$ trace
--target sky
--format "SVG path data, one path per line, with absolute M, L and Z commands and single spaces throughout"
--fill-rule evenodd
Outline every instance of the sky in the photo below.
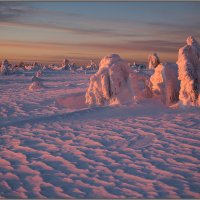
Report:
M 54 63 L 61 63 L 64 57 L 73 62 L 80 64 L 84 64 L 89 63 L 90 59 L 97 61 L 106 55 L 112 53 L 117 53 L 123 58 L 131 61 L 142 62 L 146 62 L 149 54 L 157 52 L 160 57 L 161 61 L 176 62 L 178 49 L 183 46 L 188 35 L 193 35 L 198 41 L 200 34 L 200 2 L 0 2 L 0 60 L 7 58 L 10 62 L 17 62 L 21 61 L 30 62 L 37 61 L 45 64 Z

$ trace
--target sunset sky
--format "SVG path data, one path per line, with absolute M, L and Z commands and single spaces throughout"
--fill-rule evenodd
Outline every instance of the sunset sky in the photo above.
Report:
M 88 63 L 91 58 L 97 60 L 109 53 L 118 53 L 122 57 L 131 61 L 135 60 L 138 62 L 145 62 L 149 54 L 156 51 L 163 61 L 176 61 L 177 57 L 178 48 L 184 45 L 187 35 L 193 35 L 199 39 L 200 33 L 200 2 L 23 2 L 19 3 L 9 2 L 0 2 L 0 60 L 6 58 L 10 61 L 17 62 L 23 60 L 27 62 L 38 61 L 44 63 L 60 63 L 63 58 L 66 58 L 77 63 Z

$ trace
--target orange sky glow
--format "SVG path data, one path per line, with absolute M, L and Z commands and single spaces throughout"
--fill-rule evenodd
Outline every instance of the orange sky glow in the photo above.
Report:
M 116 53 L 129 61 L 146 62 L 147 58 L 150 53 L 157 52 L 162 61 L 176 62 L 178 50 L 184 43 L 186 37 L 191 34 L 198 37 L 199 29 L 199 12 L 200 2 L 191 3 L 187 3 L 135 2 L 126 2 L 120 3 L 112 2 L 108 3 L 104 2 L 90 2 L 85 3 L 75 2 L 59 2 L 55 3 L 45 2 L 24 2 L 19 3 L 7 2 L 0 2 L 0 60 L 7 58 L 11 62 L 25 61 L 30 63 L 34 61 L 40 62 L 45 64 L 56 63 L 60 63 L 64 58 L 68 58 L 72 62 L 79 64 L 88 64 L 91 58 L 98 62 L 103 56 L 112 53 Z M 166 7 L 170 8 L 166 13 Z

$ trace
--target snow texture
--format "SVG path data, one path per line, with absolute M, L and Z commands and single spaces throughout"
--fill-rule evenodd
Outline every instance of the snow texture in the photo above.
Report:
M 10 64 L 9 63 L 7 59 L 6 59 L 2 61 L 1 68 L 1 74 L 4 75 L 8 75 L 9 73 Z
M 34 76 L 34 71 L 25 71 L 20 75 L 0 76 L 1 85 L 0 90 L 0 176 L 0 198 L 15 199 L 41 199 L 45 198 L 56 199 L 66 199 L 70 198 L 81 199 L 109 199 L 175 199 L 180 198 L 187 199 L 200 198 L 200 173 L 199 169 L 200 157 L 200 108 L 172 109 L 159 102 L 156 102 L 152 99 L 145 99 L 140 104 L 97 107 L 78 107 L 84 100 L 83 95 L 88 87 L 88 80 L 91 75 L 83 73 L 63 73 L 63 71 L 47 71 L 42 72 L 47 88 L 43 90 L 34 90 L 30 93 L 27 89 L 30 82 L 30 76 Z
M 177 102 L 178 100 L 179 92 L 180 88 L 180 84 L 178 78 L 178 67 L 176 64 L 164 63 L 160 63 L 155 69 L 154 73 L 150 78 L 150 86 L 153 96 L 153 98 L 158 99 L 167 105 L 170 105 Z
M 120 58 L 120 56 L 116 54 L 111 54 L 111 55 L 104 57 L 100 62 L 99 69 L 97 73 L 90 77 L 90 84 L 87 90 L 86 95 L 86 104 L 93 105 L 97 105 L 116 104 L 125 102 L 127 99 L 131 99 L 127 96 L 126 99 L 124 95 L 126 92 L 128 96 L 129 95 L 127 91 L 128 87 L 129 68 L 127 62 Z
M 200 46 L 193 36 L 189 36 L 186 41 L 187 44 L 183 47 L 179 49 L 178 59 L 177 63 L 178 67 L 178 77 L 181 82 L 181 85 L 179 98 L 182 105 L 187 106 L 200 106 Z
M 30 84 L 29 89 L 31 91 L 43 88 L 44 87 L 42 81 L 42 79 L 38 77 L 41 77 L 42 75 L 42 71 L 40 70 L 38 70 L 35 74 L 32 79 L 32 83 Z
M 160 60 L 157 54 L 155 53 L 151 54 L 153 55 L 149 55 L 148 60 L 148 65 L 149 69 L 153 69 L 157 67 L 160 63 Z
M 149 74 L 144 72 L 145 71 L 132 71 L 129 76 L 129 86 L 132 93 L 133 101 L 137 102 L 137 103 L 145 98 L 151 98 L 152 96 L 152 94 L 150 86 L 150 76 Z

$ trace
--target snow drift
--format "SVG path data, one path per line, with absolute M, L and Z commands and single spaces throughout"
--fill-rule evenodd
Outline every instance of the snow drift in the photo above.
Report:
M 165 104 L 168 105 L 170 105 L 178 101 L 179 92 L 180 88 L 180 84 L 178 80 L 178 66 L 175 64 L 165 63 L 161 63 L 155 68 L 155 72 L 154 73 L 150 78 L 150 87 L 152 92 L 153 98 L 160 100 Z
M 193 36 L 189 36 L 186 41 L 187 44 L 183 47 L 179 49 L 178 59 L 177 63 L 178 67 L 178 78 L 181 82 L 180 94 L 179 97 L 180 101 L 183 105 L 200 106 L 200 46 Z
M 97 73 L 90 77 L 90 83 L 86 93 L 86 104 L 93 105 L 102 105 L 119 103 L 123 103 L 127 100 L 130 99 L 130 91 L 127 91 L 129 87 L 128 86 L 129 68 L 127 62 L 120 58 L 120 56 L 116 54 L 111 54 L 111 55 L 104 57 L 100 62 L 99 69 Z

